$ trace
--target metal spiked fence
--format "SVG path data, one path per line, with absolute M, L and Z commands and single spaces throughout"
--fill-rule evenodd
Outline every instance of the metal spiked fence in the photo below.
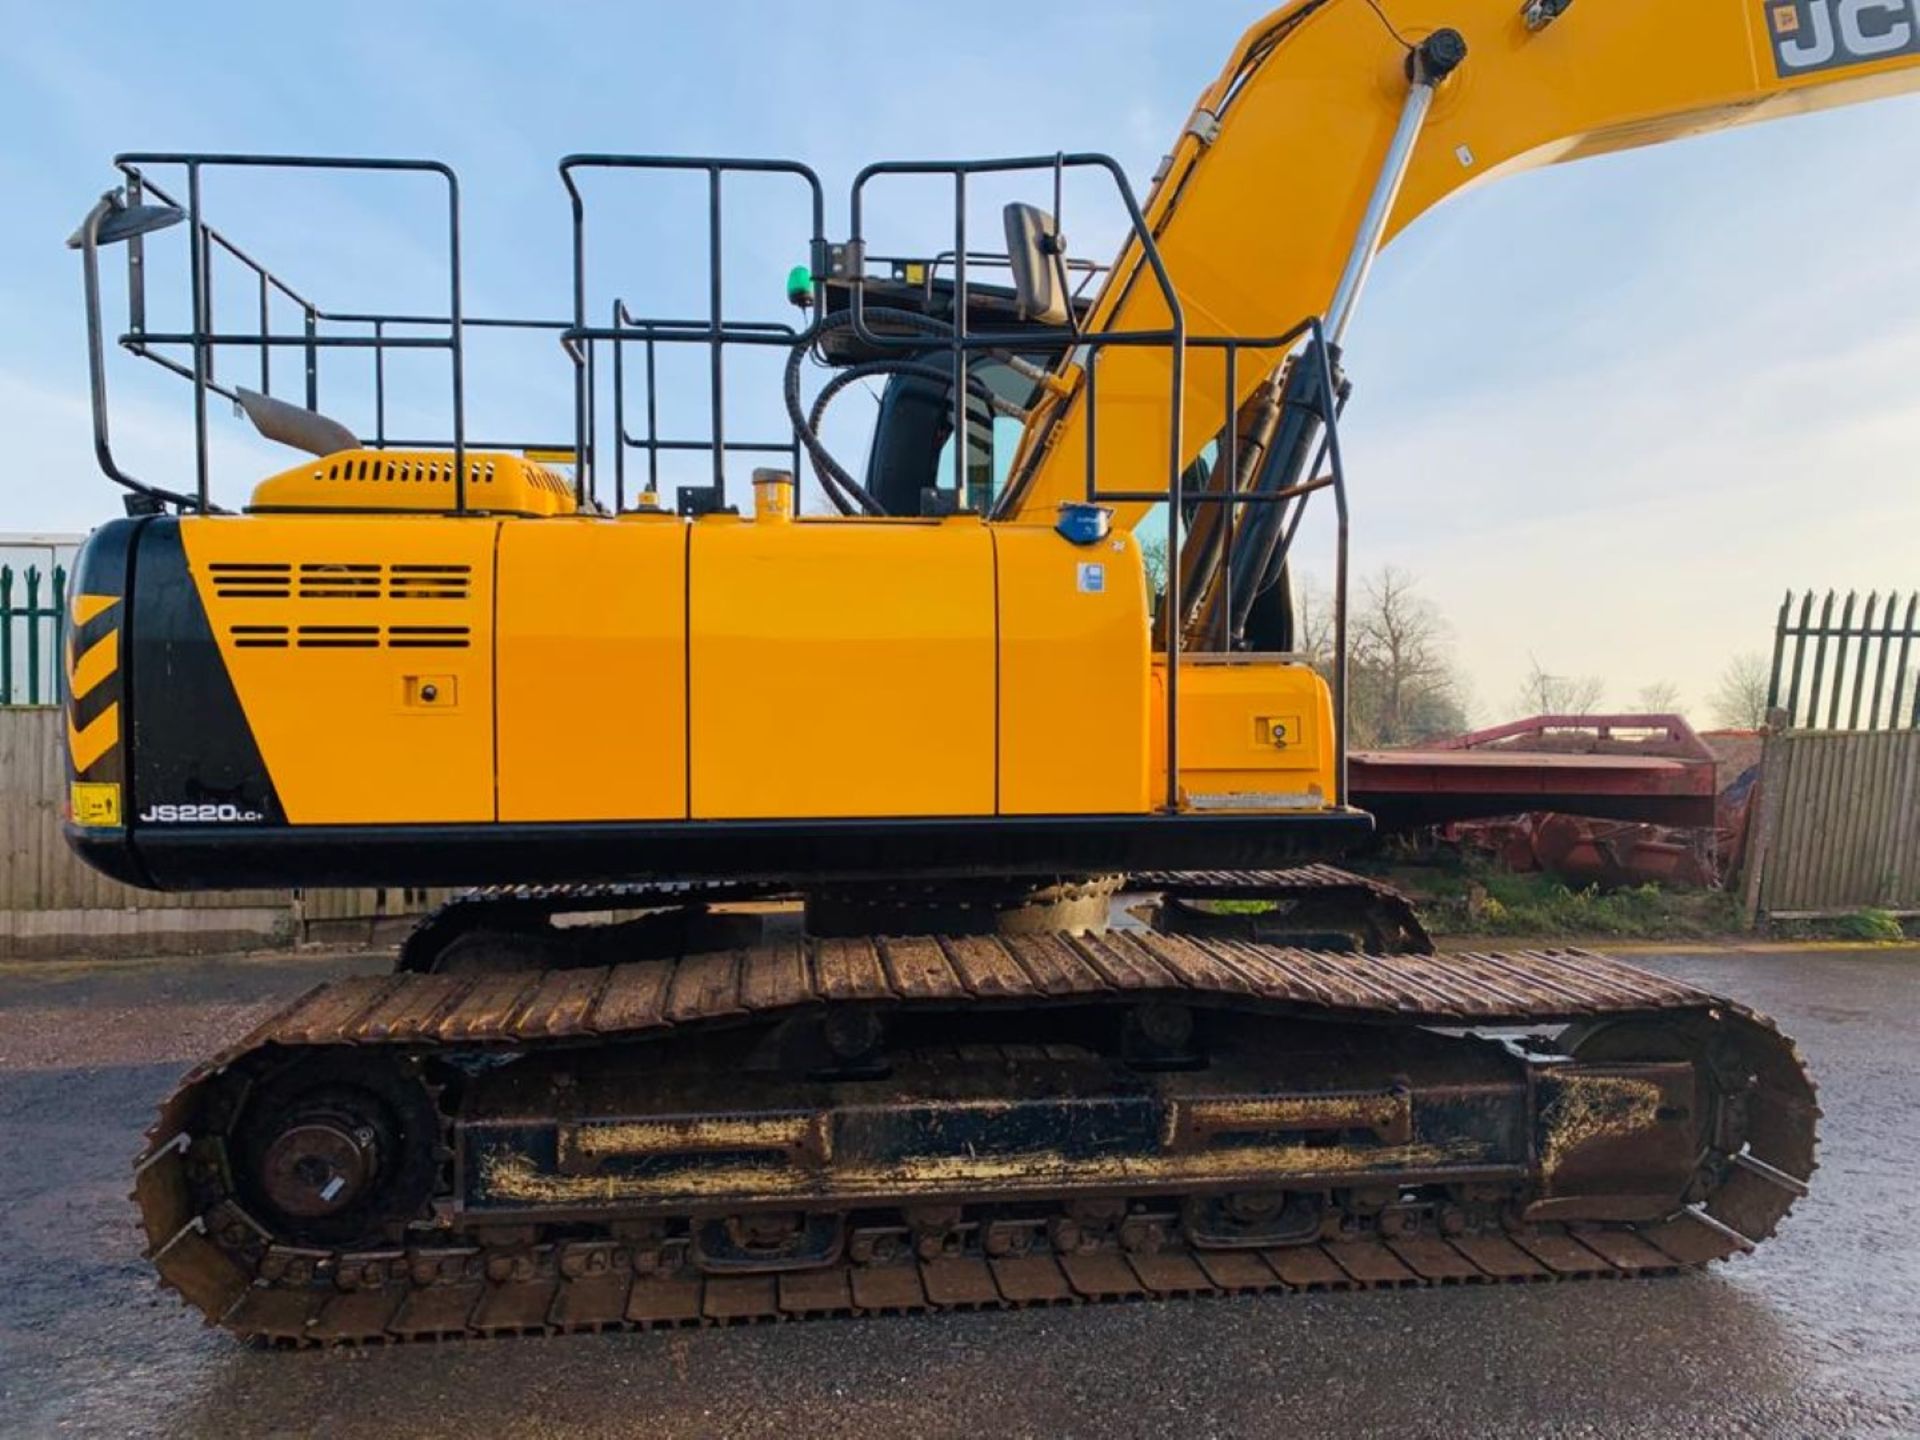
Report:
M 1820 597 L 1811 591 L 1799 596 L 1789 591 L 1779 610 L 1769 686 L 1768 710 L 1785 711 L 1789 728 L 1836 730 L 1920 730 L 1920 628 L 1920 592 L 1870 592 L 1862 605 L 1857 592 L 1848 592 L 1843 603 L 1833 590 Z
M 0 565 L 0 706 L 59 704 L 64 697 L 64 671 L 62 652 L 66 623 L 67 570 L 56 563 L 48 574 L 34 564 L 17 573 L 13 567 Z

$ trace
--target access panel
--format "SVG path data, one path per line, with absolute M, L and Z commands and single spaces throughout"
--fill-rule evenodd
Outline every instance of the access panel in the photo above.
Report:
M 689 681 L 692 819 L 890 816 L 991 815 L 995 806 L 995 604 L 992 542 L 984 525 L 971 517 L 942 522 L 806 519 L 783 523 L 713 516 L 691 528 Z

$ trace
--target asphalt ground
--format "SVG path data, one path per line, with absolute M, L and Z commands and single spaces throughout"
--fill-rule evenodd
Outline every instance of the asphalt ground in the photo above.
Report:
M 1682 1279 L 1192 1301 L 299 1353 L 254 1350 L 204 1326 L 157 1286 L 143 1260 L 128 1194 L 130 1162 L 155 1104 L 185 1068 L 312 982 L 386 964 L 383 957 L 273 957 L 137 964 L 0 966 L 0 1435 L 446 1436 L 750 1435 L 803 1436 L 1809 1436 L 1920 1435 L 1920 1252 L 1913 1222 L 1920 1184 L 1920 950 L 1636 954 L 1635 961 L 1757 1005 L 1800 1041 L 1819 1079 L 1826 1116 L 1814 1192 L 1756 1255 Z

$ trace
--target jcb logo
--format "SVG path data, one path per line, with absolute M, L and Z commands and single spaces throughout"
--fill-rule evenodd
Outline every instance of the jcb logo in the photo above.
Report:
M 1864 63 L 1898 55 L 1920 53 L 1920 0 L 1763 0 L 1779 73 L 1782 78 L 1833 68 Z

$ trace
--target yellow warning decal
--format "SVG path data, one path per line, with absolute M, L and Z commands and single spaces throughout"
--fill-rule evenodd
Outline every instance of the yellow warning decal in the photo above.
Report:
M 117 827 L 121 825 L 121 785 L 113 783 L 74 782 L 71 787 L 71 805 L 73 822 L 83 827 L 100 828 Z
M 571 449 L 527 449 L 522 451 L 522 457 L 528 461 L 541 464 L 571 466 L 577 464 L 577 453 Z
M 120 602 L 120 597 L 116 595 L 92 594 L 79 594 L 74 597 L 72 606 L 74 619 L 77 624 L 83 625 Z
M 83 699 L 117 671 L 119 644 L 118 632 L 110 631 L 76 657 L 70 656 L 71 662 L 68 673 L 69 693 L 73 700 Z
M 75 727 L 70 706 L 67 721 L 67 732 L 69 756 L 74 773 L 83 774 L 112 749 L 119 741 L 119 724 L 118 701 L 108 704 L 83 727 Z

